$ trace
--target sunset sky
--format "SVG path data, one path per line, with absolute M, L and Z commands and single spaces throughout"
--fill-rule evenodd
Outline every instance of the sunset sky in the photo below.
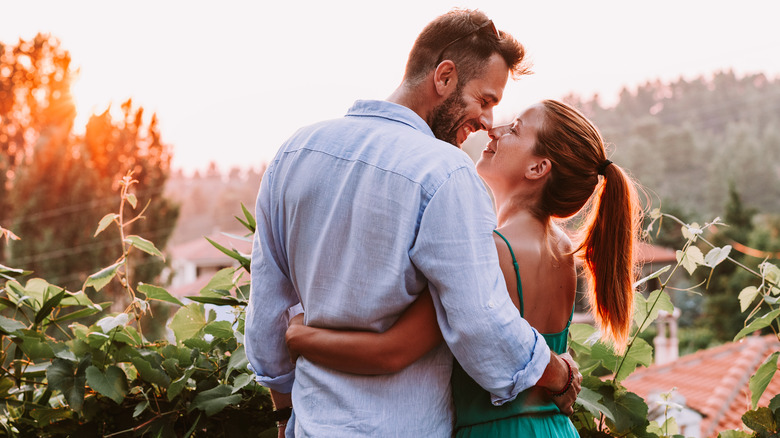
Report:
M 10 45 L 41 32 L 53 34 L 71 54 L 80 76 L 73 90 L 78 109 L 77 130 L 82 129 L 89 115 L 131 97 L 136 104 L 159 115 L 163 140 L 174 147 L 174 167 L 190 171 L 204 168 L 214 160 L 223 171 L 233 166 L 257 166 L 271 158 L 280 145 L 297 127 L 320 120 L 342 116 L 355 99 L 387 97 L 400 82 L 407 54 L 419 30 L 434 17 L 454 7 L 479 8 L 492 17 L 498 28 L 510 32 L 525 45 L 534 63 L 535 75 L 507 84 L 504 99 L 495 112 L 498 119 L 506 119 L 542 98 L 559 98 L 571 92 L 588 97 L 597 92 L 605 103 L 611 103 L 624 85 L 630 89 L 649 80 L 688 79 L 731 68 L 740 74 L 762 72 L 773 78 L 780 76 L 780 2 L 747 0 L 741 2 L 658 0 L 650 2 L 606 1 L 552 1 L 546 2 L 403 0 L 386 2 L 356 1 L 225 1 L 221 2 L 136 0 L 132 2 L 0 0 L 0 41 Z

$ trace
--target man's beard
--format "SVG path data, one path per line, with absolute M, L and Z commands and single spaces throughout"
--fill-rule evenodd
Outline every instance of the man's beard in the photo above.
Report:
M 462 90 L 459 85 L 451 95 L 442 103 L 433 109 L 431 117 L 430 127 L 435 137 L 441 140 L 452 144 L 459 148 L 461 144 L 458 144 L 457 139 L 459 124 L 465 112 L 466 104 L 462 95 Z

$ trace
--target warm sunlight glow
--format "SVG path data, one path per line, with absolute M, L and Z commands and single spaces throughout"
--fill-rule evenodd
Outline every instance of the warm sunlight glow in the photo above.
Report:
M 121 111 L 119 103 L 110 101 L 110 94 L 106 94 L 106 90 L 111 88 L 111 83 L 103 83 L 94 81 L 85 81 L 80 75 L 74 82 L 71 88 L 73 98 L 76 109 L 76 116 L 74 124 L 74 133 L 83 135 L 87 122 L 92 115 L 103 113 L 110 105 L 110 113 L 113 118 L 121 118 Z
M 492 17 L 497 27 L 510 33 L 525 45 L 535 73 L 507 84 L 502 102 L 495 109 L 496 120 L 506 120 L 523 108 L 545 98 L 560 99 L 571 93 L 588 98 L 598 93 L 602 105 L 613 105 L 623 86 L 632 91 L 647 81 L 688 79 L 730 69 L 740 74 L 764 72 L 770 79 L 780 74 L 780 57 L 774 55 L 780 40 L 774 20 L 780 13 L 780 2 L 749 2 L 736 7 L 732 2 L 716 1 L 707 4 L 705 21 L 699 3 L 659 0 L 651 7 L 613 0 L 602 2 L 567 2 L 564 6 L 546 2 L 524 3 L 495 0 L 433 0 L 422 2 L 399 0 L 391 7 L 376 8 L 369 2 L 338 0 L 326 3 L 269 2 L 240 2 L 228 8 L 192 6 L 187 20 L 180 20 L 182 2 L 141 2 L 137 8 L 119 8 L 111 2 L 72 2 L 6 2 L 0 15 L 0 41 L 7 44 L 34 37 L 38 31 L 52 35 L 71 56 L 71 69 L 80 72 L 72 90 L 76 105 L 75 132 L 81 132 L 90 116 L 111 107 L 112 116 L 118 115 L 120 104 L 130 98 L 148 113 L 158 114 L 164 142 L 175 146 L 174 168 L 206 169 L 213 160 L 221 169 L 267 163 L 282 143 L 301 126 L 343 115 L 356 99 L 385 99 L 400 82 L 409 50 L 418 32 L 430 19 L 454 7 L 479 8 Z M 265 21 L 264 17 L 286 17 Z

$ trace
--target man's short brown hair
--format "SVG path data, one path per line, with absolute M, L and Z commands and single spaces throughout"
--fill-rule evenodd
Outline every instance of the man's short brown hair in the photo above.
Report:
M 486 14 L 478 10 L 454 9 L 430 22 L 419 35 L 412 48 L 407 62 L 404 80 L 414 84 L 420 81 L 442 61 L 446 59 L 453 61 L 458 72 L 459 81 L 462 85 L 483 73 L 487 60 L 496 52 L 505 60 L 514 78 L 530 73 L 530 66 L 525 60 L 525 48 L 506 32 L 496 31 Z

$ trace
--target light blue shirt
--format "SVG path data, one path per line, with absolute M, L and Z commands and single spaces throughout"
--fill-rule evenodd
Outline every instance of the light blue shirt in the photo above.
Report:
M 537 382 L 549 362 L 549 350 L 543 338 L 522 319 L 510 299 L 500 270 L 492 232 L 497 224 L 489 196 L 467 155 L 457 148 L 435 138 L 427 124 L 409 108 L 384 101 L 357 101 L 345 117 L 300 129 L 283 145 L 263 177 L 256 205 L 257 228 L 252 253 L 252 284 L 245 329 L 246 353 L 260 383 L 281 392 L 292 392 L 296 437 L 450 437 L 453 419 L 450 385 L 453 353 L 466 371 L 501 403 Z M 378 376 L 363 376 L 341 373 L 300 358 L 293 368 L 284 341 L 288 309 L 300 302 L 305 310 L 305 324 L 318 327 L 386 331 L 428 283 L 445 343 L 397 374 Z

